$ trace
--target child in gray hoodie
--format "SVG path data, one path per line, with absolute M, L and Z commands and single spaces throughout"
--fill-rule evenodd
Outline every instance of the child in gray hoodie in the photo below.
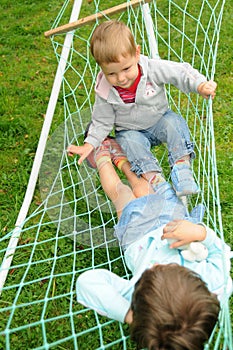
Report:
M 163 143 L 167 143 L 169 164 L 171 168 L 171 178 L 176 194 L 180 196 L 199 193 L 199 188 L 194 180 L 191 168 L 191 160 L 195 157 L 193 141 L 191 143 L 189 130 L 185 120 L 179 115 L 169 109 L 165 91 L 164 84 L 172 84 L 185 93 L 194 92 L 199 94 L 204 98 L 214 98 L 217 85 L 214 81 L 209 81 L 188 63 L 181 63 L 158 59 L 152 59 L 140 54 L 140 46 L 135 43 L 134 38 L 130 30 L 124 23 L 116 21 L 108 21 L 99 25 L 93 33 L 91 41 L 91 53 L 102 70 L 98 74 L 95 91 L 96 95 L 90 126 L 82 146 L 72 146 L 72 152 L 80 156 L 78 164 L 81 164 L 84 159 L 90 160 L 95 151 L 114 128 L 117 140 L 126 154 L 131 166 L 131 170 L 148 181 L 155 190 L 165 181 L 158 161 L 151 151 L 151 147 Z

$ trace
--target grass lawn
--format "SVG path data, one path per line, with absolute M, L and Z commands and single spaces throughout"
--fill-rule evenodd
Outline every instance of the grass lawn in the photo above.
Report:
M 63 3 L 63 0 L 32 0 L 12 2 L 1 0 L 0 9 L 0 117 L 0 225 L 1 238 L 13 229 L 24 197 L 46 111 L 57 66 L 56 60 L 50 40 L 44 37 L 44 32 L 49 30 Z M 60 270 L 56 280 L 51 281 L 50 291 L 53 298 L 48 300 L 45 318 L 49 321 L 45 324 L 45 328 L 41 329 L 38 320 L 44 311 L 43 304 L 36 301 L 44 298 L 47 281 L 47 276 L 40 280 L 39 289 L 37 284 L 32 288 L 25 291 L 24 299 L 17 301 L 23 304 L 28 300 L 32 300 L 32 305 L 18 310 L 12 325 L 16 328 L 27 324 L 29 318 L 32 325 L 29 330 L 26 326 L 19 331 L 12 334 L 8 340 L 0 339 L 0 344 L 11 344 L 11 349 L 23 349 L 36 348 L 40 342 L 45 343 L 45 334 L 47 334 L 47 342 L 55 342 L 63 337 L 64 328 L 68 327 L 66 342 L 56 345 L 55 349 L 73 349 L 73 344 L 69 336 L 77 326 L 79 330 L 95 326 L 95 321 L 88 311 L 84 316 L 80 313 L 81 307 L 74 302 L 73 311 L 79 318 L 77 325 L 69 324 L 69 320 L 60 322 L 59 315 L 66 314 L 68 319 L 71 305 L 69 292 L 64 288 L 67 283 L 62 273 L 70 272 L 67 278 L 74 284 L 72 272 L 73 256 L 70 255 L 66 239 L 59 239 L 59 249 L 63 254 L 58 255 L 59 265 L 55 268 Z M 231 3 L 227 1 L 225 7 L 218 51 L 215 79 L 218 84 L 217 96 L 214 102 L 214 123 L 219 187 L 225 238 L 228 243 L 232 245 L 233 239 L 233 186 L 232 182 L 233 164 L 233 132 L 232 109 L 233 81 L 232 57 L 233 47 L 231 22 L 233 11 Z M 48 248 L 37 246 L 34 253 L 42 256 L 40 266 L 33 266 L 28 274 L 34 280 L 46 275 L 50 268 L 57 243 L 48 244 Z M 81 334 L 78 348 L 91 350 L 98 347 L 99 330 L 97 329 L 91 334 Z M 106 324 L 103 330 L 105 342 L 116 334 L 120 337 L 123 331 L 127 331 L 127 327 L 122 327 L 100 317 L 99 322 Z M 80 245 L 78 267 L 87 269 L 91 260 L 90 252 Z M 28 257 L 33 249 L 33 245 L 28 237 L 24 242 L 28 254 L 27 258 L 19 254 L 16 265 L 22 264 L 26 267 Z M 33 199 L 30 212 L 39 207 L 42 200 L 37 186 Z M 93 1 L 84 1 L 82 16 L 90 14 L 93 10 Z M 0 316 L 1 331 L 11 312 L 6 309 Z M 118 269 L 117 251 L 113 250 L 109 253 L 114 264 L 114 268 Z M 101 265 L 101 260 L 106 253 L 96 251 L 95 262 Z M 62 119 L 60 114 L 58 120 L 54 120 L 52 130 L 56 129 Z M 41 228 L 43 239 L 47 239 L 47 226 Z M 108 1 L 108 6 L 114 6 L 120 2 L 116 0 Z M 13 270 L 9 277 L 14 284 L 14 278 L 22 278 L 18 275 L 14 276 Z M 8 303 L 8 297 L 1 302 L 1 307 L 6 307 Z M 127 350 L 136 348 L 127 340 Z M 10 290 L 6 291 L 12 298 L 16 290 Z M 63 100 L 59 98 L 58 105 L 62 111 Z M 200 4 L 200 0 L 193 0 L 193 6 Z M 117 343 L 111 349 L 121 349 Z M 97 213 L 96 220 L 100 220 Z M 104 259 L 108 259 L 107 252 Z

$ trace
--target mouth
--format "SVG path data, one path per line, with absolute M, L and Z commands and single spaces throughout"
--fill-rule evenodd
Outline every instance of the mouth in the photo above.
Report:
M 124 88 L 128 87 L 129 83 L 130 82 L 125 82 L 127 83 L 119 83 L 119 86 L 123 88 Z

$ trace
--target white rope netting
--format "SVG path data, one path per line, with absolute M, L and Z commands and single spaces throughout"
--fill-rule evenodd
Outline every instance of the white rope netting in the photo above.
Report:
M 75 284 L 78 275 L 84 271 L 94 268 L 106 268 L 125 278 L 131 278 L 126 266 L 121 249 L 113 236 L 113 227 L 116 223 L 116 214 L 112 205 L 101 188 L 97 172 L 84 164 L 79 167 L 76 158 L 69 158 L 65 149 L 70 143 L 82 144 L 84 131 L 90 118 L 94 97 L 94 86 L 98 68 L 89 53 L 89 41 L 93 31 L 100 21 L 110 18 L 102 13 L 106 7 L 116 5 L 117 1 L 106 2 L 95 0 L 89 3 L 89 14 L 82 13 L 81 1 L 66 1 L 56 19 L 52 29 L 69 22 L 76 21 L 80 12 L 81 17 L 101 12 L 103 17 L 67 33 L 51 36 L 51 41 L 58 63 L 58 68 L 26 196 L 16 224 L 16 229 L 1 238 L 1 256 L 3 260 L 1 271 L 1 286 L 3 306 L 0 310 L 3 326 L 1 330 L 1 345 L 7 349 L 16 349 L 15 344 L 20 344 L 20 349 L 137 349 L 129 339 L 128 326 L 108 319 L 85 307 L 76 303 Z M 193 2 L 188 0 L 165 0 L 132 7 L 111 17 L 122 20 L 130 27 L 144 55 L 159 56 L 165 59 L 189 62 L 209 79 L 214 79 L 218 44 L 224 4 L 224 0 L 197 0 Z M 190 207 L 202 202 L 206 208 L 205 223 L 213 228 L 224 241 L 219 195 L 212 108 L 212 102 L 203 100 L 200 96 L 190 94 L 186 95 L 171 86 L 167 86 L 167 97 L 172 110 L 180 114 L 187 120 L 195 146 L 196 158 L 194 162 L 195 177 L 201 188 L 200 194 L 187 203 Z M 228 298 L 223 302 L 220 320 L 207 347 L 211 349 L 233 349 Z M 42 199 L 41 206 L 27 214 L 36 183 Z M 161 147 L 155 150 L 157 157 L 161 160 L 163 169 L 169 173 L 165 148 Z M 52 124 L 53 116 L 56 126 Z

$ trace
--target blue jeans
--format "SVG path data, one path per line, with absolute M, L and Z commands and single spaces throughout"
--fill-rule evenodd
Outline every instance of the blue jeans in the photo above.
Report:
M 140 130 L 124 130 L 116 132 L 116 138 L 119 143 L 126 154 L 128 159 L 132 166 L 131 170 L 135 172 L 139 176 L 144 173 L 155 171 L 158 172 L 162 172 L 162 170 L 157 159 L 151 152 L 151 147 L 156 146 L 162 143 L 166 143 L 168 150 L 168 158 L 170 166 L 172 167 L 176 161 L 186 155 L 190 155 L 191 159 L 195 157 L 193 141 L 191 143 L 189 129 L 185 120 L 179 115 L 170 110 L 167 110 L 157 123 L 148 129 Z

